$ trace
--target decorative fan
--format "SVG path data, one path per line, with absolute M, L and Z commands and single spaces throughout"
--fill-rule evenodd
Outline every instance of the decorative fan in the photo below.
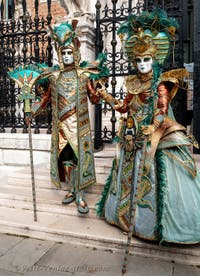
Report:
M 21 93 L 19 97 L 20 100 L 24 100 L 25 105 L 24 106 L 24 110 L 26 113 L 30 112 L 30 100 L 34 98 L 34 94 L 30 93 L 32 92 L 32 88 L 34 84 L 36 81 L 48 66 L 45 64 L 36 64 L 34 65 L 21 65 L 17 67 L 13 70 L 10 70 L 8 73 L 9 77 L 13 80 L 19 85 L 21 89 Z
M 44 64 L 36 64 L 34 65 L 21 65 L 17 67 L 13 70 L 10 70 L 8 73 L 9 77 L 13 80 L 19 85 L 21 89 L 21 93 L 19 98 L 24 101 L 24 110 L 26 117 L 30 119 L 31 115 L 31 113 L 30 100 L 34 98 L 34 94 L 30 93 L 32 92 L 32 88 L 35 82 L 48 67 Z M 31 124 L 29 119 L 27 122 L 28 127 L 29 139 L 30 161 L 31 171 L 32 191 L 33 201 L 34 221 L 38 221 L 37 220 L 36 195 L 35 186 L 34 167 L 33 160 L 32 134 L 31 131 Z

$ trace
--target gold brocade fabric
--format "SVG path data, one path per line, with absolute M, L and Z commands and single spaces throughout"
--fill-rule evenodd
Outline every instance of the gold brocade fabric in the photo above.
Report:
M 62 170 L 58 161 L 61 153 L 68 143 L 70 144 L 78 163 L 78 188 L 83 189 L 96 182 L 94 163 L 92 144 L 90 125 L 88 105 L 88 91 L 87 87 L 88 77 L 87 73 L 80 69 L 71 69 L 68 71 L 61 71 L 53 72 L 48 75 L 51 91 L 48 100 L 51 101 L 52 111 L 52 133 L 51 156 L 51 177 L 52 181 L 56 186 L 60 187 L 60 170 Z
M 187 89 L 186 84 L 187 80 L 189 76 L 189 72 L 185 69 L 184 68 L 180 69 L 176 69 L 165 72 L 161 75 L 161 81 L 164 82 L 170 82 L 174 84 L 173 88 L 169 91 L 171 100 L 174 98 L 177 92 L 179 87 L 185 89 Z
M 139 94 L 150 89 L 151 89 L 152 81 L 153 75 L 152 77 L 152 72 L 148 74 L 145 74 L 145 78 L 141 76 L 141 78 L 138 78 L 138 76 L 134 75 L 127 76 L 125 80 L 125 84 L 127 89 L 130 94 Z

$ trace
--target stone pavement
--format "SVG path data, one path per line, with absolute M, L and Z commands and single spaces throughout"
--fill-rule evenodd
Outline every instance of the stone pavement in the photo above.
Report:
M 93 248 L 85 246 L 68 244 L 69 243 L 60 243 L 52 241 L 9 235 L 4 234 L 0 234 L 0 276 L 18 276 L 22 275 L 29 276 L 83 276 L 88 275 L 111 276 L 121 276 L 121 266 L 123 258 L 123 251 L 121 253 L 109 250 L 104 250 L 93 247 Z M 128 264 L 126 276 L 200 276 L 200 266 L 192 266 L 163 261 L 158 259 L 132 255 L 128 259 Z

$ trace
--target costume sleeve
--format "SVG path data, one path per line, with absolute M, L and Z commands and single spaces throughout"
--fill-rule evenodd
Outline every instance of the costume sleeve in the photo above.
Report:
M 164 119 L 168 113 L 168 109 L 170 100 L 169 91 L 168 87 L 163 83 L 160 83 L 157 90 L 158 94 L 157 108 L 156 109 L 153 119 L 153 126 L 154 126 L 156 130 L 164 120 Z
M 106 90 L 102 89 L 98 89 L 97 91 L 101 98 L 107 102 L 113 109 L 114 107 L 114 106 L 119 104 L 119 101 L 112 96 L 111 94 L 106 92 Z
M 119 104 L 120 102 L 116 99 L 109 93 L 107 93 L 106 88 L 106 84 L 108 80 L 108 78 L 106 77 L 99 79 L 96 84 L 96 91 L 97 95 L 107 103 L 113 108 L 114 108 L 114 106 Z
M 92 104 L 96 104 L 99 103 L 100 99 L 100 95 L 98 95 L 96 89 L 95 89 L 93 80 L 89 79 L 87 83 L 87 90 L 89 99 Z
M 48 85 L 48 86 L 44 88 L 43 86 L 38 85 L 37 90 L 41 92 L 39 93 L 44 95 L 41 97 L 37 97 L 35 102 L 32 106 L 31 111 L 32 115 L 37 116 L 47 105 L 50 101 L 51 93 L 50 85 Z
M 129 105 L 133 98 L 133 94 L 128 93 L 123 101 L 124 102 L 119 103 L 119 107 L 118 107 L 114 109 L 121 113 L 126 113 L 129 109 Z

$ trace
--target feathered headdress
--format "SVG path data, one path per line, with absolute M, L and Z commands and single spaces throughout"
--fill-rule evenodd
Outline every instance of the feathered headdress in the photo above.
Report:
M 55 25 L 56 26 L 49 26 L 49 29 L 51 37 L 54 40 L 55 44 L 55 49 L 57 53 L 59 61 L 61 67 L 63 66 L 62 61 L 62 55 L 61 53 L 63 48 L 71 48 L 73 51 L 75 66 L 79 64 L 80 60 L 80 52 L 79 50 L 80 46 L 80 42 L 78 38 L 76 33 L 76 29 L 78 22 L 79 21 L 74 19 L 71 23 L 67 22 L 63 22 Z
M 165 11 L 159 8 L 155 8 L 152 12 L 144 11 L 137 15 L 130 15 L 127 21 L 122 24 L 118 29 L 118 33 L 121 39 L 129 60 L 134 63 L 134 60 L 137 55 L 143 55 L 148 54 L 154 57 L 158 62 L 161 66 L 163 64 L 166 58 L 169 53 L 170 47 L 171 42 L 175 43 L 175 32 L 178 27 L 178 24 L 175 18 L 169 17 Z

